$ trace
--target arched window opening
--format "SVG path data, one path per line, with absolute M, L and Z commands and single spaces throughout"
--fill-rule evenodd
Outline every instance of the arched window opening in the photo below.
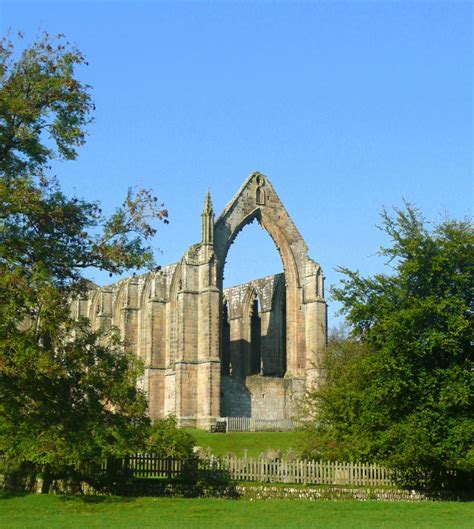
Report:
M 286 335 L 287 337 L 286 328 L 286 289 L 283 289 L 282 296 L 282 300 L 280 312 L 281 321 L 279 341 L 279 346 L 280 352 L 279 359 L 279 368 L 277 372 L 278 376 L 284 377 L 287 367 L 286 342 Z
M 228 305 L 226 300 L 224 299 L 223 303 L 222 318 L 223 322 L 222 337 L 222 353 L 221 366 L 222 374 L 226 376 L 230 376 L 230 327 Z
M 243 285 L 253 280 L 280 273 L 283 271 L 281 258 L 277 250 L 273 241 L 266 231 L 262 228 L 255 218 L 250 224 L 246 225 L 238 235 L 230 247 L 226 257 L 223 273 L 223 288 L 233 287 L 237 285 Z
M 259 313 L 259 307 L 257 295 L 255 293 L 250 308 L 250 374 L 260 374 L 262 369 L 261 368 L 261 319 Z
M 286 371 L 286 307 L 284 301 L 286 286 L 281 257 L 268 233 L 259 224 L 255 218 L 252 223 L 246 225 L 230 247 L 223 271 L 222 334 L 221 349 L 222 375 L 241 378 L 257 374 L 272 377 L 283 377 Z M 232 304 L 233 310 L 231 320 L 229 308 Z

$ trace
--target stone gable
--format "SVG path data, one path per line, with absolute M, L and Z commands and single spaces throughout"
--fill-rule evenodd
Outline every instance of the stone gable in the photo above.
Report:
M 215 221 L 211 197 L 207 194 L 202 215 L 202 241 L 188 248 L 180 262 L 100 288 L 92 287 L 87 298 L 74 301 L 73 314 L 89 317 L 94 328 L 106 329 L 113 325 L 121 331 L 128 349 L 144 361 L 145 372 L 141 383 L 148 396 L 150 417 L 157 419 L 173 413 L 182 425 L 207 427 L 221 416 L 245 416 L 276 419 L 291 418 L 295 411 L 295 402 L 318 377 L 318 365 L 326 343 L 326 303 L 324 297 L 324 277 L 320 265 L 308 257 L 308 248 L 269 181 L 263 174 L 253 172 Z M 246 284 L 223 289 L 223 273 L 228 250 L 242 228 L 254 220 L 258 221 L 274 242 L 282 260 L 284 273 L 253 280 Z

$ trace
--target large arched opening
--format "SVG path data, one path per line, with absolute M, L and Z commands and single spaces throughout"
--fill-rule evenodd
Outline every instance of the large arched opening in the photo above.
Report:
M 236 202 L 230 204 L 216 221 L 214 245 L 217 258 L 217 287 L 223 291 L 223 281 L 225 265 L 230 247 L 242 229 L 255 220 L 259 223 L 273 242 L 281 258 L 284 277 L 283 281 L 285 288 L 279 291 L 283 298 L 277 304 L 285 308 L 284 314 L 278 320 L 284 320 L 284 342 L 285 358 L 283 362 L 285 368 L 279 367 L 278 372 L 284 371 L 293 376 L 304 376 L 305 362 L 305 336 L 303 326 L 298 322 L 303 318 L 300 279 L 300 273 L 294 251 L 305 255 L 307 250 L 306 246 L 292 223 L 281 221 L 288 219 L 287 214 L 283 207 L 275 208 L 248 205 L 244 208 L 239 208 Z M 275 220 L 275 212 L 279 216 Z M 221 359 L 222 357 L 222 343 L 221 345 Z M 232 308 L 228 311 L 232 314 Z
M 121 329 L 129 350 L 144 359 L 146 387 L 152 419 L 174 413 L 182 425 L 208 428 L 219 416 L 260 418 L 272 421 L 294 417 L 297 401 L 319 376 L 319 361 L 326 344 L 326 306 L 324 298 L 324 278 L 320 266 L 308 256 L 306 245 L 269 181 L 259 173 L 254 173 L 247 179 L 234 197 L 215 221 L 210 194 L 206 196 L 202 217 L 202 238 L 200 243 L 191 245 L 177 264 L 165 267 L 166 271 L 145 277 L 131 278 L 103 289 L 100 297 L 90 294 L 93 299 L 78 301 L 75 310 L 78 316 L 89 314 L 95 325 L 115 325 Z M 226 262 L 232 251 L 231 247 L 241 230 L 253 224 L 271 247 L 283 269 L 260 273 L 232 283 L 243 283 L 235 296 L 225 288 L 225 276 L 229 277 Z M 267 259 L 258 243 L 252 249 L 261 261 Z
M 286 287 L 281 258 L 272 240 L 257 222 L 249 222 L 242 230 L 229 249 L 222 273 L 223 282 L 221 342 L 221 375 L 243 378 L 256 375 L 283 377 L 286 371 Z
M 307 257 L 307 247 L 305 243 L 268 180 L 259 173 L 254 173 L 244 184 L 237 194 L 215 221 L 213 247 L 216 260 L 216 285 L 221 294 L 220 331 L 221 343 L 219 349 L 220 358 L 223 365 L 221 372 L 221 415 L 272 419 L 286 419 L 294 414 L 294 398 L 303 394 L 307 374 L 315 355 L 316 348 L 312 348 L 319 328 L 305 324 L 308 317 L 317 319 L 316 292 L 313 278 L 316 264 Z M 227 272 L 226 264 L 232 245 L 242 230 L 253 223 L 263 228 L 268 241 L 272 242 L 279 255 L 283 269 L 282 273 L 250 281 L 234 293 L 225 288 L 224 279 Z

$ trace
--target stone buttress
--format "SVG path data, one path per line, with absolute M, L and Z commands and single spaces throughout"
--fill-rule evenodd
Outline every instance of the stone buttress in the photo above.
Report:
M 72 303 L 75 315 L 89 317 L 94 328 L 106 330 L 114 325 L 121 331 L 127 349 L 141 358 L 144 364 L 144 374 L 140 382 L 148 398 L 150 415 L 153 419 L 175 414 L 180 425 L 206 428 L 221 416 L 246 416 L 277 419 L 294 416 L 296 402 L 309 385 L 317 381 L 321 356 L 326 345 L 326 303 L 324 297 L 324 277 L 320 266 L 308 256 L 307 247 L 268 179 L 260 173 L 254 173 L 247 180 L 219 217 L 215 220 L 210 192 L 206 196 L 201 218 L 202 228 L 201 242 L 190 247 L 179 263 L 161 268 L 137 277 L 132 277 L 102 288 L 92 286 L 88 296 Z M 223 275 L 229 247 L 243 227 L 256 220 L 273 240 L 282 260 L 283 272 L 223 291 Z

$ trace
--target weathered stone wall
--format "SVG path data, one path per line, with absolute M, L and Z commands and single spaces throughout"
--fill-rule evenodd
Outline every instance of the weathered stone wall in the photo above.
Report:
M 318 364 L 326 343 L 326 303 L 324 299 L 324 278 L 320 266 L 308 257 L 306 245 L 265 175 L 254 173 L 247 180 L 216 221 L 209 193 L 206 198 L 202 219 L 202 240 L 188 249 L 180 262 L 138 277 L 134 276 L 103 288 L 91 288 L 88 296 L 73 303 L 72 310 L 75 315 L 89 317 L 94 328 L 106 330 L 114 326 L 121 331 L 127 350 L 143 359 L 145 371 L 140 383 L 148 395 L 150 416 L 157 419 L 173 413 L 181 424 L 206 428 L 222 415 L 234 416 L 239 414 L 270 418 L 288 418 L 294 413 L 294 400 L 318 375 Z M 229 247 L 242 228 L 254 220 L 258 221 L 273 240 L 282 259 L 284 274 L 264 278 L 222 291 L 224 265 Z M 227 304 L 227 327 L 224 321 L 224 303 Z
M 270 420 L 278 420 L 291 418 L 295 415 L 297 400 L 303 396 L 304 390 L 304 381 L 290 378 L 267 377 L 259 375 L 255 375 L 242 379 L 223 376 L 221 380 L 221 416 L 226 417 L 249 417 Z
M 412 490 L 392 488 L 341 486 L 317 486 L 295 485 L 277 486 L 269 484 L 259 485 L 255 483 L 235 485 L 224 480 L 219 483 L 206 483 L 203 479 L 199 485 L 180 480 L 153 479 L 137 478 L 123 482 L 115 482 L 99 487 L 88 482 L 68 479 L 59 479 L 45 480 L 43 474 L 37 475 L 33 474 L 22 476 L 0 474 L 0 490 L 10 493 L 65 494 L 71 495 L 100 496 L 116 495 L 125 496 L 196 497 L 222 497 L 255 501 L 273 500 L 277 499 L 314 501 L 323 500 L 347 499 L 365 501 L 370 500 L 393 501 L 473 501 L 473 494 L 471 490 L 457 492 L 446 490 L 424 492 Z
M 255 220 L 265 229 L 274 242 L 282 260 L 285 275 L 286 293 L 286 371 L 293 377 L 308 379 L 312 376 L 312 372 L 319 362 L 326 343 L 326 323 L 319 319 L 326 308 L 324 297 L 324 280 L 321 267 L 308 256 L 308 248 L 280 200 L 275 190 L 266 177 L 259 173 L 254 173 L 246 181 L 233 199 L 226 207 L 214 224 L 214 249 L 217 261 L 217 284 L 221 286 L 226 257 L 230 246 L 242 228 Z M 316 306 L 322 306 L 321 312 Z
M 259 373 L 269 376 L 283 376 L 286 371 L 286 327 L 285 278 L 284 274 L 277 274 L 254 280 L 248 283 L 224 289 L 224 302 L 228 308 L 227 315 L 230 328 L 229 341 L 229 367 L 223 366 L 223 374 L 243 377 L 254 374 L 249 368 L 251 361 L 251 320 L 252 305 L 256 300 L 258 308 L 258 318 L 260 322 L 260 328 L 258 348 L 260 357 L 260 366 Z M 223 349 L 227 345 L 223 343 Z

